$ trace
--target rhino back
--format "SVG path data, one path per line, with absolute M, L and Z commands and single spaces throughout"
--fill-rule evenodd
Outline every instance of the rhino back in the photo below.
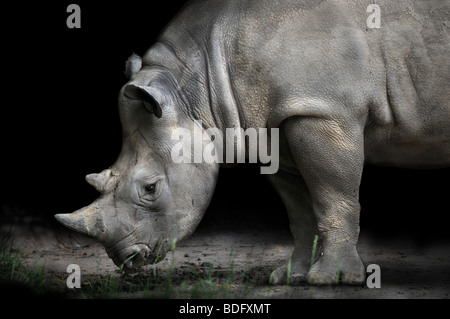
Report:
M 382 57 L 378 49 L 380 36 L 366 33 L 366 5 L 359 2 L 341 1 L 246 1 L 252 8 L 245 11 L 241 20 L 238 33 L 232 44 L 231 66 L 234 82 L 241 104 L 245 106 L 247 127 L 278 126 L 282 121 L 291 116 L 321 116 L 334 117 L 346 112 L 353 113 L 357 117 L 361 117 L 365 111 L 364 105 L 369 101 L 375 99 L 385 89 Z M 330 108 L 331 104 L 340 104 L 344 109 L 334 107 Z
M 381 29 L 367 28 L 368 6 L 374 1 L 366 0 L 331 1 L 327 0 L 306 1 L 240 0 L 220 1 L 192 1 L 163 32 L 160 40 L 170 45 L 173 52 L 184 64 L 175 68 L 179 70 L 179 87 L 195 100 L 188 112 L 212 125 L 219 123 L 226 127 L 277 127 L 290 116 L 316 116 L 333 119 L 342 118 L 366 126 L 366 157 L 369 162 L 402 162 L 406 158 L 422 162 L 430 161 L 442 166 L 450 158 L 449 141 L 450 112 L 448 102 L 449 64 L 449 37 L 447 24 L 448 0 L 418 1 L 377 1 L 381 8 Z
M 344 119 L 365 127 L 366 160 L 373 163 L 417 167 L 442 167 L 450 164 L 450 113 L 448 82 L 450 84 L 450 40 L 447 21 L 450 3 L 444 0 L 420 1 L 378 1 L 381 8 L 381 29 L 370 29 L 367 25 L 367 19 L 371 13 L 366 11 L 372 1 L 251 1 L 245 1 L 235 34 L 229 45 L 231 52 L 229 56 L 233 89 L 244 112 L 241 122 L 247 127 L 279 126 L 282 121 L 291 116 L 316 116 L 332 119 Z

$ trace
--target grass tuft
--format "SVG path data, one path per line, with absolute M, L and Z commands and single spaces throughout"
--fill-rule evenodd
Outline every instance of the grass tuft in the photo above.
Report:
M 0 234 L 0 281 L 7 281 L 13 284 L 23 284 L 30 288 L 32 293 L 37 294 L 41 294 L 45 292 L 44 286 L 45 280 L 45 271 L 44 269 L 45 263 L 39 264 L 40 256 L 35 257 L 32 265 L 26 265 L 20 252 L 13 249 L 14 236 L 12 230 L 7 231 L 2 231 Z

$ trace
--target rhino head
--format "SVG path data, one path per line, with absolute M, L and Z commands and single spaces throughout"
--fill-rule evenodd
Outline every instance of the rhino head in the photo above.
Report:
M 198 225 L 211 199 L 218 175 L 218 163 L 174 163 L 171 157 L 171 150 L 176 141 L 171 139 L 173 131 L 180 127 L 193 130 L 195 123 L 185 113 L 185 107 L 169 77 L 159 71 L 149 70 L 142 70 L 128 83 L 121 90 L 119 96 L 119 110 L 122 127 L 122 149 L 118 158 L 114 164 L 100 173 L 87 175 L 85 180 L 100 192 L 100 197 L 88 206 L 69 214 L 56 214 L 56 219 L 69 228 L 92 237 L 104 245 L 108 255 L 116 265 L 128 272 L 134 272 L 144 265 L 161 261 L 175 239 L 179 241 L 190 235 Z

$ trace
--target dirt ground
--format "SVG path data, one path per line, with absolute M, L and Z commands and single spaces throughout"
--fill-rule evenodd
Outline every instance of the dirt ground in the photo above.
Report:
M 331 298 L 450 298 L 450 243 L 440 241 L 421 246 L 407 237 L 384 240 L 371 233 L 361 232 L 358 250 L 365 265 L 376 264 L 381 267 L 381 289 L 369 289 L 366 285 L 356 286 L 311 287 L 306 285 L 294 286 L 272 286 L 267 283 L 269 276 L 274 269 L 286 263 L 293 249 L 291 235 L 286 227 L 280 226 L 270 228 L 266 225 L 255 223 L 237 226 L 237 222 L 221 223 L 214 220 L 201 224 L 192 237 L 178 244 L 175 250 L 169 253 L 161 263 L 145 266 L 142 272 L 133 276 L 123 274 L 107 256 L 102 246 L 83 236 L 35 217 L 22 217 L 21 221 L 2 224 L 3 230 L 12 228 L 14 233 L 14 247 L 30 268 L 44 264 L 45 274 L 45 286 L 66 298 L 162 298 Z M 69 264 L 79 264 L 81 271 L 81 289 L 69 289 L 66 285 L 67 274 L 66 269 Z

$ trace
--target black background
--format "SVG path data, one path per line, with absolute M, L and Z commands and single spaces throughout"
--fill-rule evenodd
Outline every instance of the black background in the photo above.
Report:
M 117 95 L 126 78 L 123 73 L 126 60 L 133 52 L 142 55 L 152 44 L 163 27 L 179 9 L 185 1 L 174 0 L 162 2 L 148 1 L 112 1 L 106 2 L 77 0 L 81 10 L 81 29 L 67 29 L 66 22 L 68 1 L 18 3 L 2 7 L 2 50 L 4 56 L 1 129 L 2 142 L 1 155 L 3 172 L 1 181 L 2 221 L 18 213 L 36 214 L 53 223 L 53 214 L 68 213 L 88 204 L 97 197 L 96 191 L 85 182 L 84 177 L 87 173 L 99 172 L 114 162 L 121 149 L 121 131 L 117 108 Z M 419 245 L 448 237 L 448 218 L 449 170 L 408 170 L 367 166 L 364 172 L 361 188 L 361 228 L 382 237 L 409 236 Z M 205 219 L 216 222 L 230 221 L 251 226 L 256 220 L 270 226 L 287 227 L 288 223 L 282 204 L 257 167 L 242 165 L 232 169 L 222 169 L 214 197 Z

